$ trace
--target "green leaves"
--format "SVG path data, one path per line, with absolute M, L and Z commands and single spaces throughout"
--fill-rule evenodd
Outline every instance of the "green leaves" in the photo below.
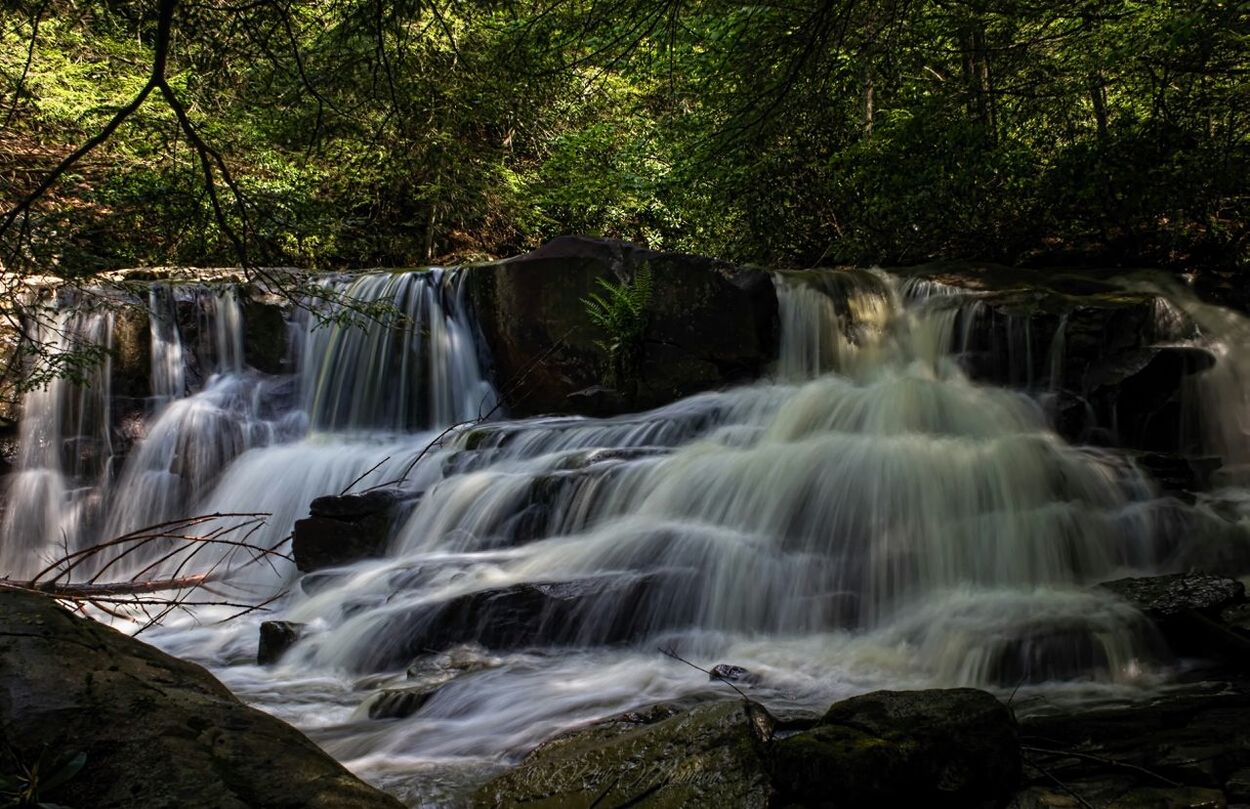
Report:
M 597 346 L 608 355 L 611 380 L 618 386 L 630 381 L 625 378 L 637 370 L 643 347 L 643 339 L 649 316 L 649 310 L 652 294 L 652 273 L 649 265 L 644 263 L 636 269 L 632 281 L 613 282 L 603 278 L 598 279 L 599 292 L 593 292 L 583 299 L 585 310 L 592 323 L 605 333 L 604 337 L 595 341 Z

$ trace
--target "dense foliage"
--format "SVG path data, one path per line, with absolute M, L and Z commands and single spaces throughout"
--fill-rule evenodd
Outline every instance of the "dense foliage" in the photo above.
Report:
M 166 59 L 161 82 L 121 124 L 2 232 L 5 265 L 74 271 L 149 263 L 287 263 L 315 267 L 415 264 L 518 252 L 566 231 L 616 236 L 657 246 L 790 266 L 850 261 L 908 262 L 952 255 L 1013 261 L 1062 259 L 1231 268 L 1246 262 L 1250 151 L 1250 5 L 1230 0 L 1067 2 L 956 0 L 807 0 L 743 5 L 714 0 L 537 0 L 529 5 L 495 0 L 147 0 L 17 0 L 4 6 L 0 44 L 0 180 L 8 205 L 16 204 L 65 155 L 98 132 L 145 87 L 155 58 Z M 161 41 L 161 12 L 170 15 L 168 41 Z

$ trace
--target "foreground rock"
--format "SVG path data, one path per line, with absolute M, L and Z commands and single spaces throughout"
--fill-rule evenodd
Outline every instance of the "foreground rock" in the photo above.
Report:
M 1021 764 L 1015 722 L 1010 710 L 990 694 L 973 688 L 903 692 L 875 692 L 834 704 L 814 728 L 780 740 L 773 751 L 775 785 L 789 802 L 811 807 L 910 806 L 964 808 L 1000 806 L 1020 784 Z
M 775 358 L 778 326 L 776 293 L 766 272 L 739 269 L 705 257 L 657 252 L 615 240 L 561 236 L 534 252 L 505 261 L 469 268 L 466 283 L 478 322 L 494 363 L 495 379 L 513 416 L 553 413 L 603 414 L 652 408 L 691 394 L 757 378 Z M 625 281 L 643 264 L 651 268 L 654 288 L 638 390 L 625 393 L 604 389 L 606 356 L 596 342 L 607 337 L 589 318 L 583 299 L 599 289 L 598 280 Z
M 488 784 L 473 797 L 474 807 L 525 807 L 535 809 L 584 809 L 607 806 L 690 807 L 762 809 L 772 806 L 775 793 L 768 770 L 767 747 L 771 734 L 770 720 L 760 707 L 739 701 L 708 704 L 685 712 L 664 704 L 641 712 L 625 714 L 554 739 L 534 751 L 515 769 Z
M 53 793 L 39 795 L 42 801 L 95 809 L 269 809 L 399 809 L 400 803 L 358 780 L 297 731 L 271 716 L 244 705 L 201 667 L 177 659 L 93 621 L 75 617 L 45 597 L 0 590 L 0 725 L 15 755 L 33 763 L 44 749 L 86 756 L 82 770 Z
M 774 738 L 775 722 L 761 706 L 744 701 L 720 702 L 683 711 L 663 705 L 617 717 L 558 738 L 535 750 L 519 767 L 486 785 L 473 799 L 477 807 L 553 807 L 637 806 L 660 807 L 822 807 L 911 806 L 964 808 L 1002 806 L 1019 786 L 1021 767 L 1015 723 L 1008 709 L 989 694 L 967 688 L 946 691 L 878 692 L 835 704 L 815 726 L 789 736 Z
M 1090 805 L 1146 809 L 1219 809 L 1247 801 L 1246 777 L 1250 762 L 1250 698 L 1243 683 L 1206 683 L 1157 698 L 1146 704 L 1024 718 L 1020 723 L 1027 784 L 1011 805 L 1011 809 L 1065 809 Z

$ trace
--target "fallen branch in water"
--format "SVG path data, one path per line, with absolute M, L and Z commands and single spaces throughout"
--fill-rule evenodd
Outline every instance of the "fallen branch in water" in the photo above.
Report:
M 685 664 L 708 675 L 711 680 L 718 681 L 723 683 L 731 688 L 741 696 L 746 702 L 754 702 L 746 694 L 728 679 L 685 659 L 679 655 L 671 648 L 659 647 L 658 650 L 661 654 Z
M 281 576 L 276 560 L 292 561 L 290 554 L 279 549 L 290 540 L 289 535 L 270 547 L 259 544 L 252 539 L 265 524 L 268 513 L 214 513 L 160 523 L 73 552 L 67 548 L 28 581 L 0 580 L 0 589 L 19 590 L 48 596 L 85 615 L 89 608 L 112 617 L 141 624 L 140 633 L 179 610 L 195 618 L 194 607 L 220 607 L 238 610 L 223 621 L 265 608 L 284 594 L 268 592 L 261 598 L 236 579 L 241 571 L 262 562 L 277 576 Z M 127 568 L 133 573 L 114 581 L 106 578 L 110 573 L 120 573 Z

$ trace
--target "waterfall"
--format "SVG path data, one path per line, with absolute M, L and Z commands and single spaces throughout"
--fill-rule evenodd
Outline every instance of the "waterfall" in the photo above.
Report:
M 80 380 L 60 373 L 45 384 L 26 393 L 22 401 L 17 469 L 7 482 L 5 515 L 0 530 L 0 571 L 12 577 L 33 575 L 46 564 L 45 554 L 77 535 L 81 525 L 91 521 L 100 507 L 98 490 L 106 483 L 112 454 L 110 428 L 110 364 L 107 353 L 96 357 L 99 348 L 110 349 L 113 320 L 111 312 L 72 308 L 76 299 L 70 298 L 55 312 L 34 324 L 37 341 L 50 352 L 51 362 L 67 365 L 71 373 L 76 366 L 84 366 Z
M 760 677 L 751 695 L 775 707 L 810 710 L 870 688 L 968 685 L 1040 693 L 1048 699 L 1135 694 L 1167 681 L 1170 660 L 1142 615 L 1090 585 L 1117 576 L 1166 570 L 1177 545 L 1176 502 L 1156 497 L 1153 485 L 1123 451 L 1068 444 L 1053 429 L 1050 399 L 1062 394 L 1067 347 L 1083 334 L 1066 312 L 1035 320 L 1024 306 L 997 307 L 983 290 L 870 269 L 775 274 L 782 337 L 775 367 L 755 384 L 693 396 L 651 411 L 611 417 L 478 418 L 497 409 L 465 298 L 464 271 L 436 271 L 331 277 L 310 309 L 293 314 L 291 373 L 267 374 L 247 366 L 243 289 L 152 289 L 152 416 L 114 480 L 38 452 L 19 474 L 55 471 L 40 493 L 9 495 L 32 520 L 59 522 L 73 487 L 98 503 L 106 536 L 179 515 L 230 511 L 271 513 L 260 542 L 278 543 L 318 496 L 387 485 L 405 497 L 382 557 L 314 573 L 296 583 L 291 569 L 249 571 L 256 592 L 290 591 L 276 608 L 280 618 L 305 624 L 304 637 L 277 666 L 254 666 L 257 615 L 219 626 L 172 620 L 151 637 L 168 650 L 207 663 L 240 695 L 300 725 L 339 759 L 416 803 L 437 802 L 484 765 L 520 753 L 565 728 L 654 702 L 706 697 L 708 682 L 655 651 L 660 645 L 701 661 L 742 664 Z M 1197 321 L 1227 349 L 1214 370 L 1194 380 L 1204 401 L 1244 414 L 1249 374 L 1233 348 L 1250 343 L 1219 311 L 1169 291 L 1156 317 Z M 476 660 L 472 673 L 447 679 L 417 713 L 401 719 L 370 720 L 368 708 L 382 689 L 412 688 L 448 646 Z M 46 403 L 78 388 L 54 386 L 31 394 L 22 434 L 24 452 L 92 433 L 75 409 Z M 1227 422 L 1207 440 L 1236 456 L 1250 432 Z M 5 565 L 33 553 L 6 522 Z M 109 324 L 84 319 L 67 330 L 107 341 Z M 979 366 L 991 367 L 1005 386 L 976 382 Z
M 177 322 L 177 311 L 172 289 L 168 285 L 154 284 L 149 292 L 149 304 L 151 359 L 151 387 L 157 408 L 185 394 L 187 385 L 184 353 L 181 336 Z
M 322 325 L 311 316 L 303 345 L 302 380 L 306 409 L 315 428 L 330 430 L 409 430 L 473 420 L 491 411 L 496 403 L 490 386 L 484 382 L 472 339 L 458 313 L 464 309 L 458 276 L 435 269 L 427 274 L 402 273 L 366 275 L 337 285 L 334 291 L 345 298 L 363 303 L 390 302 L 391 310 L 356 323 Z
M 264 538 L 280 540 L 313 497 L 341 487 L 377 462 L 367 443 L 354 452 L 335 445 L 334 430 L 365 434 L 443 427 L 492 411 L 496 401 L 490 384 L 484 380 L 464 309 L 458 273 L 435 271 L 426 273 L 373 273 L 330 283 L 336 295 L 330 309 L 300 311 L 295 320 L 296 343 L 302 346 L 292 375 L 263 374 L 246 365 L 242 289 L 236 285 L 154 284 L 148 294 L 150 372 L 147 426 L 114 475 L 105 475 L 112 459 L 108 361 L 93 368 L 81 383 L 62 377 L 26 395 L 20 437 L 20 472 L 10 479 L 1 551 L 8 575 L 30 574 L 61 547 L 79 548 L 101 537 L 112 537 L 177 518 L 217 512 L 238 512 L 245 502 L 252 511 L 274 513 Z M 113 332 L 112 310 L 82 311 L 69 299 L 40 333 L 64 352 L 77 345 L 111 348 Z M 377 304 L 390 305 L 388 313 L 360 324 L 340 317 L 351 308 Z M 241 492 L 236 485 L 241 476 L 230 471 L 236 461 L 266 470 Z M 155 548 L 111 569 L 116 576 L 136 571 L 158 552 Z M 304 488 L 288 483 L 309 470 L 319 470 Z

